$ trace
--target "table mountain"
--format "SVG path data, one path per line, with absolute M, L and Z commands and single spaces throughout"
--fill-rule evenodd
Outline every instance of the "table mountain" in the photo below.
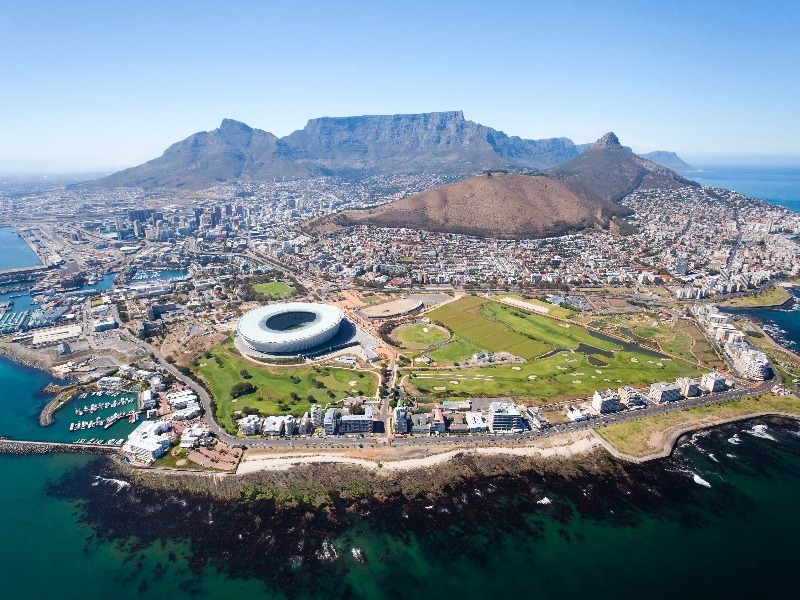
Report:
M 159 186 L 199 189 L 221 182 L 240 179 L 263 180 L 279 177 L 302 177 L 329 175 L 349 177 L 388 174 L 433 173 L 467 177 L 488 169 L 545 169 L 577 156 L 575 145 L 567 138 L 532 140 L 522 139 L 465 119 L 461 111 L 434 113 L 311 119 L 303 129 L 281 138 L 230 119 L 225 119 L 217 130 L 195 134 L 169 147 L 161 157 L 96 181 L 95 185 L 110 187 L 123 186 L 155 187 Z

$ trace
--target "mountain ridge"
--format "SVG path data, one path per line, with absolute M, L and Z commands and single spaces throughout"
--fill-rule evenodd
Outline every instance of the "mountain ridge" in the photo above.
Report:
M 507 169 L 515 171 L 542 171 L 579 156 L 579 148 L 568 138 L 523 139 L 466 119 L 461 110 L 431 113 L 342 117 L 322 117 L 309 120 L 303 128 L 281 137 L 233 119 L 224 119 L 217 129 L 196 133 L 168 147 L 161 156 L 89 183 L 100 187 L 165 187 L 181 189 L 199 189 L 234 180 L 267 180 L 277 177 L 298 178 L 320 176 L 356 177 L 393 174 L 441 174 L 459 177 L 467 177 L 488 169 Z

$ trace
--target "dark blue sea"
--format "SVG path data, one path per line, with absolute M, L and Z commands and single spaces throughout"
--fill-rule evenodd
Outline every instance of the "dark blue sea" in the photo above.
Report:
M 765 167 L 759 166 L 743 167 L 707 166 L 697 168 L 700 170 L 685 173 L 686 176 L 706 186 L 730 189 L 754 197 L 785 206 L 800 213 L 800 167 Z

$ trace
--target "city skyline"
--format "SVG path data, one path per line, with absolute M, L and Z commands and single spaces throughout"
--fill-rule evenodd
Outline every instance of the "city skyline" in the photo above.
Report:
M 795 106 L 800 84 L 788 74 L 800 56 L 792 31 L 800 10 L 787 2 L 764 7 L 711 2 L 656 7 L 607 2 L 594 6 L 509 2 L 491 11 L 475 3 L 405 3 L 401 8 L 357 2 L 334 6 L 289 1 L 262 3 L 238 2 L 231 6 L 145 3 L 123 7 L 84 1 L 66 6 L 51 2 L 7 3 L 0 8 L 4 61 L 0 72 L 9 92 L 0 99 L 0 166 L 32 170 L 108 170 L 135 165 L 160 155 L 170 145 L 198 131 L 215 129 L 223 118 L 233 118 L 283 137 L 316 117 L 463 110 L 466 118 L 524 138 L 568 137 L 577 143 L 592 142 L 611 129 L 635 151 L 674 150 L 691 163 L 749 162 L 794 165 L 800 163 L 800 119 Z

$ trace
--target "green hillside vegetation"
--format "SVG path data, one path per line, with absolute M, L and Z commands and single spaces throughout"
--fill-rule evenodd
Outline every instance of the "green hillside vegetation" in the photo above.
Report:
M 208 382 L 217 405 L 216 419 L 226 430 L 233 431 L 235 427 L 231 419 L 233 412 L 248 409 L 267 415 L 289 414 L 300 416 L 311 408 L 310 397 L 323 406 L 360 392 L 366 395 L 375 395 L 378 377 L 374 373 L 336 367 L 270 367 L 256 365 L 242 358 L 229 342 L 198 358 L 191 367 Z M 231 393 L 237 394 L 236 385 L 245 382 L 241 374 L 244 369 L 250 376 L 246 382 L 255 387 L 257 391 L 234 398 Z

